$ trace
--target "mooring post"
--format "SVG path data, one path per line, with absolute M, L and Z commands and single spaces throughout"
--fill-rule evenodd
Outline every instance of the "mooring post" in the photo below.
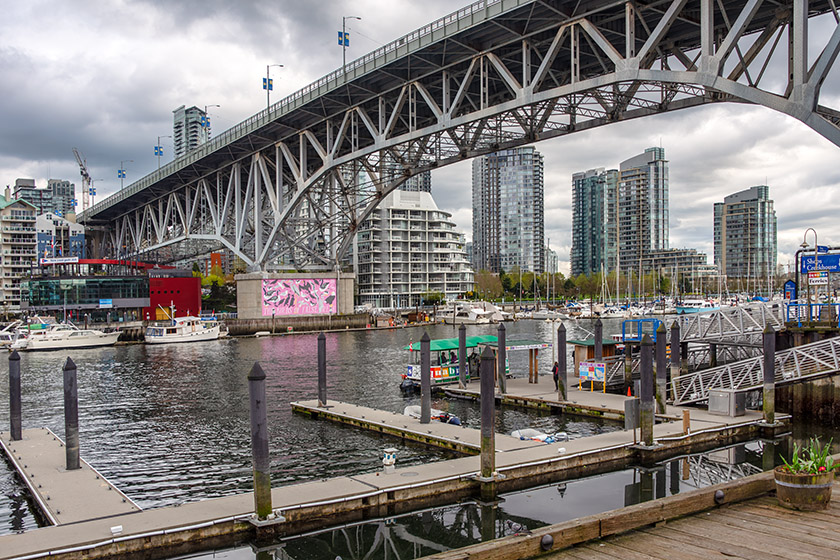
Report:
M 680 375 L 688 375 L 688 342 L 680 342 Z
M 775 331 L 768 322 L 763 332 L 763 403 L 764 421 L 768 424 L 775 424 Z
M 506 394 L 506 333 L 506 329 L 503 323 L 500 323 L 498 329 L 497 337 L 498 341 L 497 362 L 498 366 L 498 380 L 499 390 L 502 395 Z
M 68 356 L 63 369 L 64 404 L 65 426 L 66 470 L 80 469 L 79 446 L 78 401 L 77 378 L 77 369 L 75 363 Z
M 630 342 L 626 342 L 624 350 L 624 386 L 621 394 L 626 394 L 629 396 L 631 393 L 631 389 L 633 386 L 632 370 L 633 362 L 633 346 Z
M 679 390 L 678 383 L 678 378 L 680 374 L 680 352 L 681 348 L 680 339 L 680 328 L 678 323 L 675 319 L 672 324 L 670 330 L 670 368 L 672 387 L 672 398 L 676 402 Z
M 565 400 L 567 397 L 566 391 L 567 371 L 567 364 L 566 329 L 562 321 L 557 331 L 557 337 L 558 375 L 558 400 Z
M 645 333 L 641 345 L 640 414 L 640 422 L 641 440 L 643 444 L 649 446 L 653 445 L 654 408 L 653 389 L 653 378 L 652 361 L 653 343 L 649 335 Z
M 462 323 L 459 328 L 459 347 L 458 354 L 459 376 L 459 388 L 463 390 L 466 386 L 466 326 Z
M 496 494 L 494 474 L 495 470 L 495 392 L 493 371 L 494 367 L 494 357 L 491 348 L 486 346 L 480 357 L 480 397 L 481 419 L 481 447 L 480 466 L 481 498 L 486 501 L 494 499 Z
M 421 338 L 421 405 L 420 424 L 428 424 L 431 420 L 431 387 L 430 354 L 430 338 L 428 332 L 424 332 Z
M 253 468 L 255 510 L 258 520 L 265 520 L 272 512 L 271 482 L 267 422 L 266 395 L 265 382 L 266 376 L 259 363 L 255 362 L 248 375 L 250 402 L 251 441 Z
M 663 323 L 660 323 L 656 331 L 655 355 L 656 367 L 655 365 L 656 385 L 656 406 L 658 414 L 665 414 L 666 409 L 667 391 L 666 341 L 666 329 Z
M 594 343 L 595 361 L 598 362 L 602 361 L 603 357 L 603 326 L 602 322 L 599 317 L 594 324 Z
M 318 407 L 327 407 L 327 389 L 326 366 L 326 338 L 323 332 L 319 334 L 317 341 L 318 365 Z
M 674 460 L 670 461 L 670 490 L 672 495 L 678 494 L 680 491 L 680 481 L 679 464 L 679 460 Z
M 710 363 L 710 367 L 717 367 L 718 363 L 717 348 L 717 343 L 710 343 L 709 345 Z
M 21 389 L 20 366 L 20 357 L 17 351 L 13 351 L 9 358 L 9 383 L 10 405 L 10 432 L 12 441 L 18 441 L 22 439 L 21 428 Z

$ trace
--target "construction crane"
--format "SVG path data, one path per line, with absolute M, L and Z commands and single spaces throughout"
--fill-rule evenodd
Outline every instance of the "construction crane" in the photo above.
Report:
M 82 177 L 82 209 L 83 211 L 87 209 L 92 198 L 95 194 L 95 191 L 92 185 L 91 177 L 86 166 L 86 160 L 81 155 L 79 151 L 74 147 L 73 150 L 76 160 L 80 168 L 80 172 Z

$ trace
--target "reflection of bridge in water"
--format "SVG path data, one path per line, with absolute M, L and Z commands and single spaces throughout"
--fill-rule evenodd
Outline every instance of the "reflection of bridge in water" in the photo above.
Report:
M 820 104 L 820 90 L 840 48 L 840 29 L 834 0 L 792 0 L 784 3 L 755 0 L 654 0 L 649 3 L 551 0 L 485 0 L 466 7 L 381 48 L 304 88 L 82 213 L 78 220 L 90 226 L 102 226 L 98 252 L 112 256 L 143 253 L 167 262 L 225 247 L 256 269 L 334 267 L 351 244 L 353 236 L 384 196 L 415 174 L 477 156 L 633 118 L 725 101 L 761 105 L 794 117 L 840 146 L 840 112 Z M 808 50 L 808 30 L 814 18 L 824 14 L 834 29 L 825 47 Z

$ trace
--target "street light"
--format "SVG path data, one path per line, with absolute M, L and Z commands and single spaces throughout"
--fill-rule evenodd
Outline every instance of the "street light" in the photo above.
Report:
M 270 93 L 273 88 L 273 83 L 270 77 L 270 67 L 279 67 L 281 68 L 285 66 L 281 64 L 271 64 L 266 66 L 266 77 L 263 81 L 263 87 L 266 91 L 267 101 L 267 110 L 270 106 Z
M 126 172 L 124 164 L 126 163 L 133 162 L 133 160 L 121 160 L 120 164 L 120 168 L 118 170 L 118 178 L 120 178 L 121 182 L 121 190 L 123 187 L 124 180 L 126 177 Z
M 350 45 L 349 39 L 349 35 L 346 31 L 346 20 L 350 19 L 361 20 L 361 17 L 355 16 L 342 16 L 342 30 L 339 34 L 338 41 L 340 46 L 342 46 L 342 71 L 346 73 L 346 48 Z
M 155 154 L 158 160 L 158 170 L 161 166 L 161 156 L 163 155 L 163 151 L 161 143 L 161 138 L 172 138 L 171 134 L 166 136 L 157 136 L 157 142 L 155 146 Z
M 204 130 L 204 142 L 209 141 L 210 137 L 210 120 L 209 116 L 208 109 L 214 107 L 222 107 L 217 104 L 212 104 L 210 105 L 204 105 L 204 115 L 202 119 L 201 125 Z
M 818 270 L 818 243 L 817 232 L 812 228 L 807 228 L 803 236 L 803 241 L 800 247 L 804 249 L 808 247 L 808 244 L 806 240 L 808 231 L 810 231 L 814 233 L 815 240 L 814 251 L 815 260 L 813 269 L 814 271 Z M 810 320 L 810 287 L 811 283 L 809 277 L 808 285 L 809 315 Z M 818 299 L 819 288 L 815 286 L 815 299 Z

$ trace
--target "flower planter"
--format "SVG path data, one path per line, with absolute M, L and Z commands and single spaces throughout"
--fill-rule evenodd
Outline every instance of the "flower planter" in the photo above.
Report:
M 793 473 L 786 471 L 784 467 L 777 467 L 774 472 L 777 496 L 779 505 L 791 509 L 807 511 L 814 511 L 828 508 L 831 496 L 831 492 L 834 481 L 834 470 L 817 474 L 807 473 Z

